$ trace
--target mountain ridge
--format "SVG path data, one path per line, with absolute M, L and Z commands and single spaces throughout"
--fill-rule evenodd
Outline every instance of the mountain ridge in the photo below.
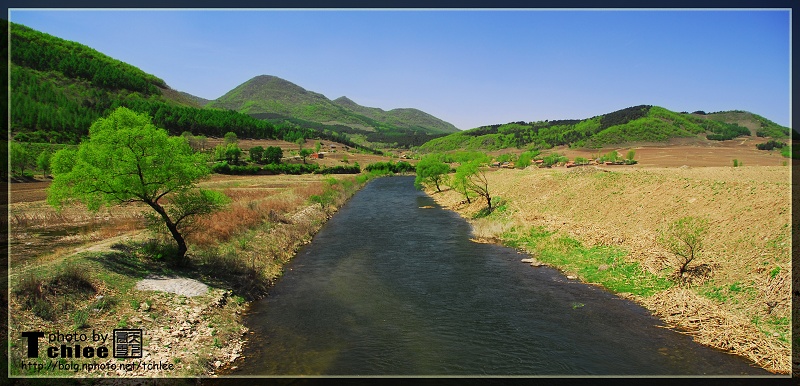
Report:
M 424 152 L 462 150 L 497 150 L 511 148 L 545 149 L 561 146 L 596 148 L 633 142 L 666 142 L 673 138 L 704 136 L 708 140 L 728 140 L 742 136 L 754 136 L 781 139 L 790 138 L 791 130 L 756 114 L 738 110 L 716 112 L 707 114 L 702 111 L 677 113 L 662 107 L 649 105 L 639 105 L 584 119 L 526 122 L 522 121 L 483 126 L 431 140 L 418 148 Z
M 339 126 L 347 127 L 354 133 L 363 135 L 368 138 L 381 136 L 385 137 L 409 135 L 439 135 L 459 132 L 457 127 L 417 108 L 398 108 L 387 111 L 380 108 L 362 106 L 345 96 L 330 100 L 322 94 L 308 90 L 290 81 L 271 75 L 260 75 L 251 78 L 215 100 L 209 102 L 204 107 L 230 109 L 274 121 L 278 121 L 293 118 L 331 126 L 331 130 L 337 131 Z

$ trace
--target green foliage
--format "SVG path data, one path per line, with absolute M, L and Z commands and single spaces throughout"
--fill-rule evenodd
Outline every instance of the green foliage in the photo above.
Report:
M 737 167 L 741 165 L 740 164 L 738 160 L 739 159 L 733 159 L 733 167 Z
M 529 147 L 537 149 L 545 149 L 563 145 L 574 147 L 599 147 L 630 142 L 663 142 L 676 137 L 689 137 L 709 132 L 707 138 L 720 140 L 734 138 L 741 135 L 750 135 L 749 130 L 735 122 L 727 122 L 712 115 L 707 119 L 692 115 L 675 113 L 660 107 L 643 105 L 628 108 L 600 116 L 582 120 L 567 120 L 536 122 L 517 122 L 500 125 L 485 126 L 453 134 L 432 140 L 419 148 L 422 152 L 441 152 L 457 150 L 495 150 L 514 147 Z M 787 137 L 790 130 L 760 119 L 756 114 L 744 113 L 749 117 L 758 121 L 765 127 L 771 127 L 770 135 Z
M 313 203 L 319 203 L 325 211 L 329 207 L 336 202 L 336 200 L 339 195 L 337 188 L 337 185 L 341 182 L 332 177 L 325 181 L 326 183 L 323 192 L 319 195 L 311 195 L 308 200 Z
M 539 155 L 539 151 L 527 151 L 520 154 L 516 162 L 515 167 L 523 169 L 531 165 L 532 161 L 535 157 Z
M 561 163 L 565 163 L 568 162 L 568 158 L 558 153 L 552 153 L 542 158 L 542 165 L 546 167 L 550 167 L 557 164 Z
M 264 155 L 265 149 L 261 146 L 256 146 L 248 150 L 249 157 L 251 161 L 259 163 L 262 163 L 264 159 Z
M 287 174 L 296 175 L 314 173 L 320 170 L 319 165 L 315 164 L 267 164 L 262 167 L 255 165 L 231 165 L 226 161 L 214 163 L 211 168 L 212 172 L 220 174 L 246 175 L 265 174 L 269 175 L 282 174 Z
M 301 149 L 299 153 L 299 154 L 302 158 L 304 165 L 306 161 L 306 158 L 312 154 L 314 152 L 310 149 Z
M 468 192 L 472 192 L 485 199 L 487 206 L 487 213 L 491 213 L 493 209 L 492 202 L 492 198 L 489 190 L 488 181 L 484 170 L 482 170 L 479 163 L 475 161 L 471 161 L 460 164 L 456 169 L 456 172 L 453 178 L 458 191 L 465 195 L 469 201 Z
M 26 169 L 32 168 L 35 160 L 33 155 L 29 149 L 24 145 L 18 142 L 13 141 L 8 144 L 11 174 L 15 176 L 24 176 Z
M 586 282 L 597 283 L 615 293 L 631 293 L 639 296 L 648 297 L 657 292 L 668 288 L 672 285 L 669 280 L 651 273 L 641 268 L 638 263 L 626 261 L 625 257 L 627 253 L 622 249 L 615 247 L 603 246 L 585 247 L 577 240 L 549 231 L 542 227 L 532 227 L 526 231 L 514 229 L 501 235 L 505 245 L 517 248 L 523 248 L 530 251 L 536 251 L 538 260 L 546 264 L 556 267 L 565 272 L 574 273 Z
M 226 132 L 223 138 L 226 145 L 234 144 L 238 143 L 238 138 L 235 132 Z
M 43 150 L 37 157 L 36 162 L 37 166 L 42 172 L 45 179 L 50 171 L 50 164 L 52 153 L 48 150 Z
M 9 28 L 11 44 L 10 58 L 13 63 L 44 72 L 51 71 L 58 71 L 70 77 L 82 79 L 91 82 L 95 87 L 113 90 L 122 89 L 139 92 L 145 95 L 161 95 L 160 89 L 167 87 L 164 81 L 152 75 L 147 74 L 135 67 L 102 54 L 86 46 L 42 33 L 16 23 L 9 23 Z
M 691 216 L 686 216 L 668 225 L 668 227 L 662 231 L 657 240 L 666 250 L 674 255 L 679 266 L 678 271 L 679 277 L 683 277 L 689 266 L 702 252 L 705 238 L 708 232 L 708 220 Z
M 194 153 L 182 137 L 170 137 L 167 132 L 152 125 L 150 117 L 136 113 L 126 108 L 119 108 L 105 118 L 99 119 L 91 126 L 89 139 L 81 143 L 76 153 L 70 150 L 60 150 L 54 157 L 54 180 L 48 190 L 47 202 L 59 210 L 64 204 L 76 200 L 84 203 L 91 211 L 96 211 L 103 205 L 113 205 L 137 201 L 145 203 L 159 214 L 178 245 L 178 259 L 182 261 L 187 247 L 177 227 L 182 218 L 171 218 L 158 201 L 169 193 L 184 194 L 198 181 L 210 173 L 204 154 Z M 63 163 L 70 159 L 75 160 L 71 167 Z
M 395 163 L 390 161 L 385 162 L 380 162 L 372 163 L 366 166 L 364 170 L 368 172 L 383 171 L 388 174 L 393 173 L 406 173 L 415 171 L 415 167 L 409 163 L 404 161 L 399 161 Z
M 279 164 L 283 156 L 283 152 L 281 148 L 276 146 L 269 146 L 264 150 L 263 161 L 268 164 Z
M 320 169 L 313 172 L 316 174 L 357 174 L 361 172 L 360 166 L 356 163 L 357 164 L 351 166 L 341 165 Z
M 710 140 L 729 140 L 735 138 L 739 136 L 750 135 L 750 130 L 735 123 L 731 124 L 722 122 L 716 122 L 708 128 L 715 134 L 709 134 L 705 137 Z
M 416 166 L 416 176 L 414 184 L 417 189 L 422 189 L 424 185 L 434 185 L 438 191 L 441 191 L 441 186 L 444 182 L 450 170 L 450 166 L 438 159 L 440 157 L 426 156 L 419 161 Z
M 771 150 L 777 148 L 777 149 L 781 149 L 787 146 L 787 144 L 785 143 L 773 140 L 771 140 L 767 142 L 762 144 L 758 144 L 757 143 L 756 148 L 760 150 Z
M 800 145 L 797 145 L 793 144 L 790 146 L 785 146 L 781 148 L 781 154 L 783 157 L 796 159 L 800 157 Z
M 237 164 L 241 155 L 242 151 L 236 143 L 230 143 L 226 146 L 225 151 L 225 157 L 227 161 L 232 163 Z

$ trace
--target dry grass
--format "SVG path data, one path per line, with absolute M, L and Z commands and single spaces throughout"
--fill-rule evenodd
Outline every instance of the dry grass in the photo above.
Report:
M 791 361 L 786 345 L 767 336 L 746 318 L 729 312 L 716 302 L 698 295 L 692 290 L 687 288 L 673 287 L 644 300 L 644 304 L 669 325 L 674 326 L 692 336 L 699 343 L 744 356 L 761 366 L 771 371 L 785 373 L 791 368 Z
M 93 213 L 78 205 L 68 207 L 58 214 L 41 201 L 11 204 L 17 239 L 21 245 L 42 241 L 44 254 L 12 246 L 12 261 L 23 260 L 26 264 L 13 265 L 10 280 L 16 290 L 8 301 L 11 312 L 10 329 L 16 332 L 34 329 L 68 331 L 74 327 L 107 330 L 128 324 L 151 329 L 166 339 L 180 333 L 186 334 L 184 339 L 173 340 L 170 346 L 150 346 L 153 359 L 180 360 L 181 370 L 169 376 L 211 374 L 218 369 L 214 364 L 217 359 L 225 363 L 237 357 L 243 341 L 241 318 L 247 300 L 263 296 L 273 281 L 281 275 L 283 266 L 303 244 L 307 244 L 334 210 L 353 193 L 353 189 L 343 189 L 340 183 L 331 185 L 327 177 L 314 175 L 294 176 L 214 176 L 199 185 L 204 188 L 220 191 L 232 199 L 229 207 L 195 222 L 193 232 L 187 233 L 190 264 L 179 268 L 185 275 L 202 278 L 218 289 L 198 298 L 184 299 L 171 295 L 130 290 L 145 273 L 176 270 L 165 261 L 151 257 L 174 248 L 174 241 L 161 235 L 144 243 L 133 242 L 143 229 L 142 212 L 149 209 L 134 206 L 116 207 Z M 76 267 L 81 266 L 80 272 L 91 272 L 91 284 L 100 297 L 84 296 L 63 304 L 52 301 L 53 294 L 60 295 L 66 289 L 56 271 L 62 266 Z M 324 195 L 331 198 L 324 211 L 319 204 L 309 204 L 311 195 Z M 223 306 L 215 306 L 224 289 L 233 290 L 235 296 Z M 16 339 L 12 359 L 19 364 L 23 345 Z M 45 238 L 45 232 L 67 235 Z M 137 307 L 147 301 L 149 310 Z M 75 225 L 83 225 L 78 233 L 74 233 Z M 194 331 L 191 335 L 183 329 L 188 326 Z M 209 322 L 196 322 L 207 317 Z M 152 251 L 143 250 L 149 244 Z
M 521 225 L 519 222 L 497 221 L 493 219 L 483 218 L 478 218 L 471 222 L 472 230 L 472 234 L 474 238 L 480 241 L 499 241 L 502 234 L 512 229 L 513 227 Z
M 580 241 L 588 247 L 599 245 L 617 246 L 629 251 L 627 259 L 658 275 L 677 269 L 675 259 L 657 243 L 657 236 L 667 224 L 687 215 L 707 218 L 711 227 L 704 252 L 694 264 L 706 264 L 713 269 L 707 280 L 681 292 L 658 294 L 649 301 L 639 299 L 656 314 L 669 313 L 675 306 L 683 310 L 665 321 L 691 332 L 699 342 L 745 355 L 775 373 L 791 372 L 791 334 L 785 323 L 768 325 L 763 320 L 791 320 L 791 169 L 783 166 L 762 167 L 642 168 L 637 167 L 554 169 L 502 170 L 488 173 L 491 194 L 509 201 L 506 217 L 511 221 L 531 226 L 540 226 Z M 463 197 L 452 190 L 430 195 L 442 205 L 454 209 L 469 219 L 481 210 L 485 204 L 459 205 Z M 476 233 L 493 237 L 504 229 L 500 226 L 475 221 Z M 704 305 L 684 310 L 680 304 L 691 295 L 693 301 Z

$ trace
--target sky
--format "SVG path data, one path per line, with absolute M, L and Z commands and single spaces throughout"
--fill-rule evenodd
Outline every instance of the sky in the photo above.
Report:
M 346 96 L 360 105 L 385 109 L 418 108 L 464 130 L 485 125 L 522 121 L 587 118 L 642 104 L 657 105 L 677 112 L 743 110 L 759 114 L 781 125 L 791 127 L 791 93 L 790 10 L 322 10 L 185 10 L 75 10 L 9 9 L 9 20 L 58 37 L 81 43 L 163 79 L 171 88 L 207 99 L 215 99 L 257 75 L 274 75 L 332 99 Z

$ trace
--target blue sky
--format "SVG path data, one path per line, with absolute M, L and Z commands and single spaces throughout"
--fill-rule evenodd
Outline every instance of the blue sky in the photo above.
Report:
M 416 107 L 466 130 L 483 125 L 521 121 L 585 118 L 640 104 L 658 105 L 675 111 L 747 110 L 790 127 L 790 10 L 638 10 L 634 11 L 612 10 L 419 10 L 415 11 L 337 10 L 9 10 L 9 20 L 69 40 L 79 42 L 164 79 L 172 88 L 212 100 L 257 75 L 275 75 L 332 99 L 345 95 L 361 105 L 388 109 Z

